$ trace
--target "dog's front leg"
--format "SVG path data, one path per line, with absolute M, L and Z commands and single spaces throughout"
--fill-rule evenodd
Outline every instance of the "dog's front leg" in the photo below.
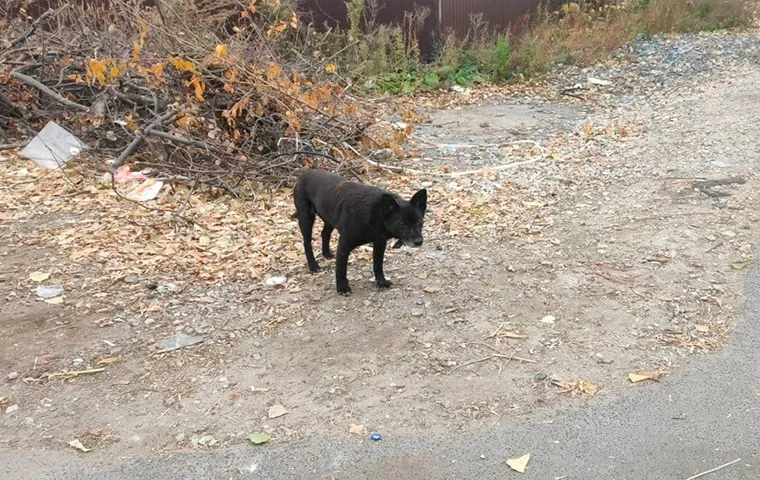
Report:
M 377 286 L 382 289 L 386 289 L 391 287 L 391 282 L 386 279 L 384 275 L 383 268 L 384 255 L 386 248 L 386 241 L 375 241 L 373 244 L 373 269 Z
M 347 295 L 351 293 L 351 289 L 347 277 L 347 268 L 348 258 L 353 247 L 351 247 L 349 242 L 345 239 L 343 235 L 340 235 L 338 245 L 336 263 L 336 284 L 337 292 L 342 295 Z

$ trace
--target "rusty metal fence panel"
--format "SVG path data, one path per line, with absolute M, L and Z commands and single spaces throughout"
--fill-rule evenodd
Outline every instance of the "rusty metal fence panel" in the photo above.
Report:
M 535 12 L 542 0 L 439 0 L 441 4 L 441 17 L 440 21 L 441 33 L 448 31 L 453 31 L 459 36 L 465 36 L 470 32 L 472 25 L 471 17 L 481 13 L 483 21 L 487 22 L 490 31 L 499 31 L 524 20 L 525 15 Z

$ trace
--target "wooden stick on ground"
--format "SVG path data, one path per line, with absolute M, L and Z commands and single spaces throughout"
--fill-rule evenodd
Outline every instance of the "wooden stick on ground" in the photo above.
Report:
M 715 472 L 741 461 L 741 457 L 732 461 L 715 468 L 706 471 L 690 477 L 685 480 L 693 480 L 704 476 Z
M 43 84 L 35 79 L 22 73 L 14 71 L 15 72 L 11 72 L 10 76 L 20 82 L 33 87 L 59 103 L 72 108 L 82 111 L 89 111 L 90 108 L 84 105 L 69 100 Z

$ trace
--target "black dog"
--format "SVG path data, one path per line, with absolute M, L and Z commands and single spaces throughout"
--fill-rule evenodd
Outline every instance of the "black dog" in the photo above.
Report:
M 384 276 L 383 263 L 387 240 L 393 238 L 399 239 L 394 248 L 404 245 L 419 247 L 423 244 L 422 229 L 427 200 L 427 192 L 424 188 L 415 193 L 408 202 L 398 196 L 378 188 L 347 180 L 329 172 L 315 169 L 306 171 L 299 179 L 294 189 L 294 198 L 299 226 L 303 236 L 305 253 L 309 268 L 313 273 L 320 270 L 312 249 L 312 231 L 316 214 L 325 222 L 321 235 L 323 258 L 333 258 L 328 245 L 332 231 L 337 228 L 339 235 L 336 265 L 336 285 L 338 293 L 346 295 L 351 292 L 347 277 L 347 263 L 350 252 L 358 246 L 369 243 L 373 243 L 373 266 L 376 284 L 380 288 L 388 288 L 392 285 Z

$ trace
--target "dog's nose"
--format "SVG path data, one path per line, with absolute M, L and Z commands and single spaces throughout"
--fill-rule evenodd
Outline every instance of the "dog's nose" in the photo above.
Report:
M 414 239 L 413 242 L 414 246 L 417 247 L 421 246 L 423 243 L 423 239 L 421 238 L 417 239 Z

